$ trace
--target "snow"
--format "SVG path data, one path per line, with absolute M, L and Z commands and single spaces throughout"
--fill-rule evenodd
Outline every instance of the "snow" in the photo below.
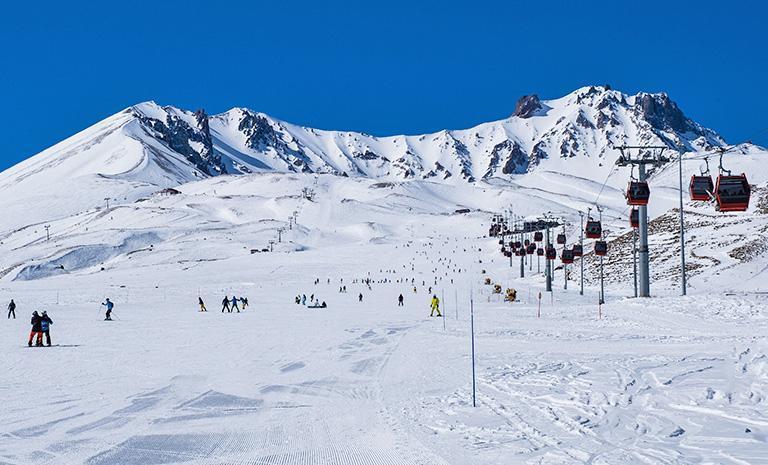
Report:
M 627 205 L 623 195 L 630 172 L 613 164 L 618 154 L 607 143 L 652 142 L 629 110 L 615 113 L 622 125 L 611 135 L 576 128 L 579 114 L 595 122 L 594 99 L 626 97 L 619 92 L 585 87 L 562 98 L 543 102 L 545 109 L 528 120 L 514 117 L 469 129 L 424 135 L 381 137 L 300 127 L 257 113 L 293 151 L 301 147 L 316 174 L 299 174 L 287 154 L 250 148 L 238 124 L 248 109 L 235 109 L 210 119 L 212 144 L 229 171 L 253 173 L 208 177 L 141 123 L 138 115 L 163 121 L 171 117 L 197 128 L 194 114 L 148 101 L 113 116 L 0 174 L 0 302 L 16 299 L 18 319 L 0 322 L 0 397 L 0 464 L 430 464 L 767 463 L 768 325 L 766 277 L 768 250 L 768 171 L 765 151 L 749 144 L 723 157 L 726 169 L 747 173 L 755 189 L 748 213 L 717 214 L 711 204 L 684 201 L 689 294 L 680 298 L 677 163 L 661 168 L 651 176 L 651 299 L 634 299 Z M 519 260 L 501 257 L 497 238 L 485 238 L 492 214 L 502 211 L 533 220 L 545 213 L 565 220 L 569 246 L 579 234 L 579 213 L 600 205 L 610 252 L 605 261 L 606 304 L 598 306 L 598 263 L 589 240 L 584 245 L 584 295 L 579 295 L 580 266 L 571 266 L 567 291 L 559 262 L 554 271 L 554 294 L 546 293 L 538 259 L 526 264 L 526 278 L 519 278 Z M 492 149 L 502 141 L 514 141 L 528 151 L 538 142 L 558 146 L 566 129 L 578 132 L 579 150 L 574 157 L 548 157 L 527 174 L 503 175 L 490 165 Z M 31 311 L 49 311 L 55 348 L 26 348 Z M 474 309 L 477 362 L 477 407 L 472 407 L 469 308 Z M 233 295 L 247 297 L 252 305 L 240 313 L 220 313 L 220 300 Z M 701 152 L 684 155 L 683 183 L 703 165 Z M 505 303 L 484 281 L 518 289 L 519 302 Z M 329 308 L 313 310 L 293 302 L 297 294 L 314 295 Z M 440 296 L 445 318 L 428 318 L 430 295 Z M 115 321 L 103 322 L 105 297 L 116 302 Z M 453 174 L 422 179 L 438 163 Z M 691 149 L 717 141 L 714 131 L 708 141 L 686 142 Z M 359 156 L 369 150 L 390 160 L 391 168 L 380 159 Z M 206 301 L 208 313 L 197 311 L 198 295 Z M 189 141 L 192 150 L 201 154 L 205 144 Z M 478 182 L 461 179 L 465 168 Z M 172 186 L 179 194 L 157 193 Z M 395 304 L 402 292 L 406 306 Z
M 555 294 L 543 293 L 540 319 L 536 299 L 544 284 L 535 262 L 526 268 L 527 278 L 517 278 L 518 267 L 499 255 L 497 240 L 484 237 L 491 213 L 512 204 L 522 216 L 584 203 L 595 195 L 599 181 L 542 172 L 537 183 L 456 185 L 425 181 L 382 184 L 379 180 L 293 174 L 260 174 L 216 177 L 177 186 L 181 193 L 116 204 L 50 221 L 50 242 L 40 228 L 6 232 L 0 245 L 0 295 L 16 298 L 18 318 L 0 323 L 3 413 L 0 461 L 11 464 L 310 463 L 326 464 L 671 463 L 763 463 L 768 435 L 767 296 L 756 292 L 763 281 L 747 283 L 741 278 L 755 265 L 734 261 L 692 277 L 692 295 L 678 298 L 673 278 L 653 282 L 653 299 L 631 300 L 631 281 L 611 282 L 598 319 L 597 286 L 590 280 L 582 297 L 574 280 L 562 291 L 562 270 L 555 270 Z M 30 311 L 46 309 L 54 320 L 52 349 L 25 347 Z M 469 309 L 473 297 L 477 352 L 478 406 L 471 407 Z M 519 290 L 520 303 L 504 303 L 483 284 L 485 278 Z M 220 300 L 233 295 L 248 297 L 251 306 L 241 313 L 220 313 Z M 249 253 L 267 246 L 295 210 L 299 223 L 286 231 L 272 253 Z M 429 287 L 441 298 L 445 318 L 428 318 Z M 292 302 L 297 293 L 327 301 L 328 309 L 310 309 Z M 610 189 L 600 197 L 613 209 L 620 209 L 621 193 Z M 116 302 L 114 322 L 102 322 L 105 297 Z M 299 195 L 304 186 L 315 190 L 314 202 Z M 204 297 L 209 313 L 197 312 L 197 295 Z M 676 179 L 665 171 L 657 179 L 662 185 Z M 352 280 L 372 278 L 371 289 Z M 760 214 L 749 213 L 756 226 L 763 224 Z M 399 293 L 405 295 L 405 307 L 395 305 Z M 468 214 L 452 214 L 461 206 L 473 210 Z M 711 225 L 697 232 L 712 237 Z

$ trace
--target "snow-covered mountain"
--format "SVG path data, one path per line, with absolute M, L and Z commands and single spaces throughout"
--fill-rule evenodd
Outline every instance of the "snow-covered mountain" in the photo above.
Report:
M 133 202 L 161 189 L 224 174 L 273 173 L 314 173 L 389 181 L 424 180 L 455 185 L 477 182 L 500 183 L 529 188 L 531 195 L 545 197 L 569 208 L 580 208 L 587 198 L 595 195 L 612 169 L 618 153 L 613 146 L 625 144 L 665 145 L 683 151 L 701 151 L 726 144 L 717 133 L 690 120 L 667 95 L 642 93 L 630 96 L 604 86 L 584 87 L 556 100 L 541 100 L 534 95 L 520 98 L 511 117 L 462 130 L 443 131 L 422 135 L 377 137 L 361 133 L 320 130 L 291 124 L 241 107 L 211 117 L 202 110 L 191 112 L 150 102 L 135 105 L 0 173 L 0 209 L 8 219 L 4 232 L 104 206 L 109 202 Z M 584 191 L 574 197 L 570 186 L 579 178 Z M 606 186 L 617 190 L 624 181 L 613 180 Z
M 595 165 L 615 156 L 612 146 L 631 144 L 665 145 L 687 151 L 708 149 L 725 143 L 715 131 L 705 128 L 686 117 L 674 102 L 664 93 L 629 96 L 606 87 L 584 87 L 560 99 L 543 101 L 534 95 L 522 97 L 509 118 L 463 130 L 443 131 L 423 135 L 378 137 L 352 132 L 325 131 L 293 125 L 247 109 L 237 108 L 211 118 L 210 125 L 214 148 L 228 172 L 283 171 L 328 173 L 349 176 L 383 177 L 398 180 L 415 178 L 472 181 L 525 173 L 554 160 L 586 157 L 593 161 L 584 163 Z

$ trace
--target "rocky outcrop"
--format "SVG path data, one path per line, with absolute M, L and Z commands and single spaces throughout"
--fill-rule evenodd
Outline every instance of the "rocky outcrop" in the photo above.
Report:
M 160 114 L 155 113 L 151 116 L 143 111 L 139 107 L 135 107 L 133 112 L 142 125 L 145 131 L 164 143 L 172 150 L 182 155 L 199 170 L 211 176 L 227 173 L 226 169 L 220 157 L 214 150 L 209 127 L 208 116 L 202 108 L 192 115 L 197 124 L 191 125 L 189 120 L 178 114 L 179 110 L 169 108 L 163 108 Z M 165 116 L 164 121 L 157 118 L 161 115 Z
M 535 115 L 537 111 L 543 108 L 540 100 L 537 95 L 533 94 L 534 95 L 530 95 L 522 96 L 517 102 L 513 116 L 521 118 L 528 118 Z

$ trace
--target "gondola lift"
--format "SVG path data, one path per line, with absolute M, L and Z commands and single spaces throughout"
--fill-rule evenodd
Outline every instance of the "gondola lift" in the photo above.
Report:
M 705 159 L 706 166 L 706 170 L 701 172 L 700 175 L 692 175 L 689 187 L 690 199 L 693 201 L 708 201 L 713 197 L 714 189 L 714 184 L 711 176 L 709 173 L 708 159 Z
M 596 220 L 589 218 L 586 223 L 585 230 L 585 236 L 590 239 L 598 239 L 602 237 L 602 229 L 601 222 Z
M 748 210 L 751 193 L 751 187 L 747 179 L 746 174 L 736 175 L 732 175 L 730 171 L 723 168 L 722 163 L 722 158 L 723 154 L 721 152 L 720 159 L 719 173 L 715 187 L 715 198 L 717 211 L 724 212 L 742 212 Z
M 595 242 L 594 247 L 594 251 L 595 255 L 600 256 L 606 256 L 607 254 L 607 248 L 608 250 L 607 242 L 602 240 L 600 240 Z
M 583 255 L 583 246 L 580 244 L 574 244 L 572 248 L 573 256 L 576 257 L 582 257 Z

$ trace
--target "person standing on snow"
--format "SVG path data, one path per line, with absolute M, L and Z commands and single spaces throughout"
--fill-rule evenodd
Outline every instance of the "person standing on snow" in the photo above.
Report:
M 106 314 L 105 321 L 112 321 L 111 315 L 114 306 L 113 302 L 111 302 L 109 298 L 106 298 L 104 303 L 101 304 L 106 307 Z
M 12 314 L 13 315 L 13 319 L 16 319 L 15 308 L 16 310 L 16 305 L 13 299 L 12 298 L 10 302 L 8 305 L 8 319 L 10 319 Z
M 242 307 L 244 311 L 249 304 L 247 297 L 241 297 L 240 299 L 242 306 Z
M 30 348 L 32 345 L 32 341 L 36 336 L 36 346 L 42 346 L 42 321 L 40 316 L 37 311 L 34 311 L 32 315 L 31 322 L 32 327 L 29 338 L 28 345 Z
M 363 300 L 363 294 L 361 293 L 359 293 L 359 302 L 362 302 Z
M 41 322 L 41 333 L 45 336 L 46 340 L 46 344 L 49 348 L 51 346 L 50 327 L 53 323 L 52 319 L 48 315 L 46 311 L 43 311 L 41 317 L 40 316 Z M 42 335 L 41 339 L 42 342 Z
M 439 309 L 440 301 L 435 294 L 433 297 L 430 305 L 432 310 L 430 314 L 430 317 L 435 316 L 434 313 L 437 312 L 436 316 L 441 317 L 442 315 Z
M 200 312 L 207 312 L 207 310 L 203 301 L 201 297 L 199 297 L 198 300 L 199 302 Z
M 226 295 L 222 301 L 223 308 L 222 306 L 222 313 L 224 313 L 226 309 L 226 311 L 231 313 L 231 310 L 229 306 L 229 299 Z
M 238 306 L 238 299 L 233 295 L 232 299 L 231 300 L 231 308 L 230 313 L 231 311 L 232 310 L 237 310 L 238 313 L 240 313 L 240 310 Z
M 403 306 L 404 304 L 404 297 L 401 293 L 398 298 L 398 306 Z

